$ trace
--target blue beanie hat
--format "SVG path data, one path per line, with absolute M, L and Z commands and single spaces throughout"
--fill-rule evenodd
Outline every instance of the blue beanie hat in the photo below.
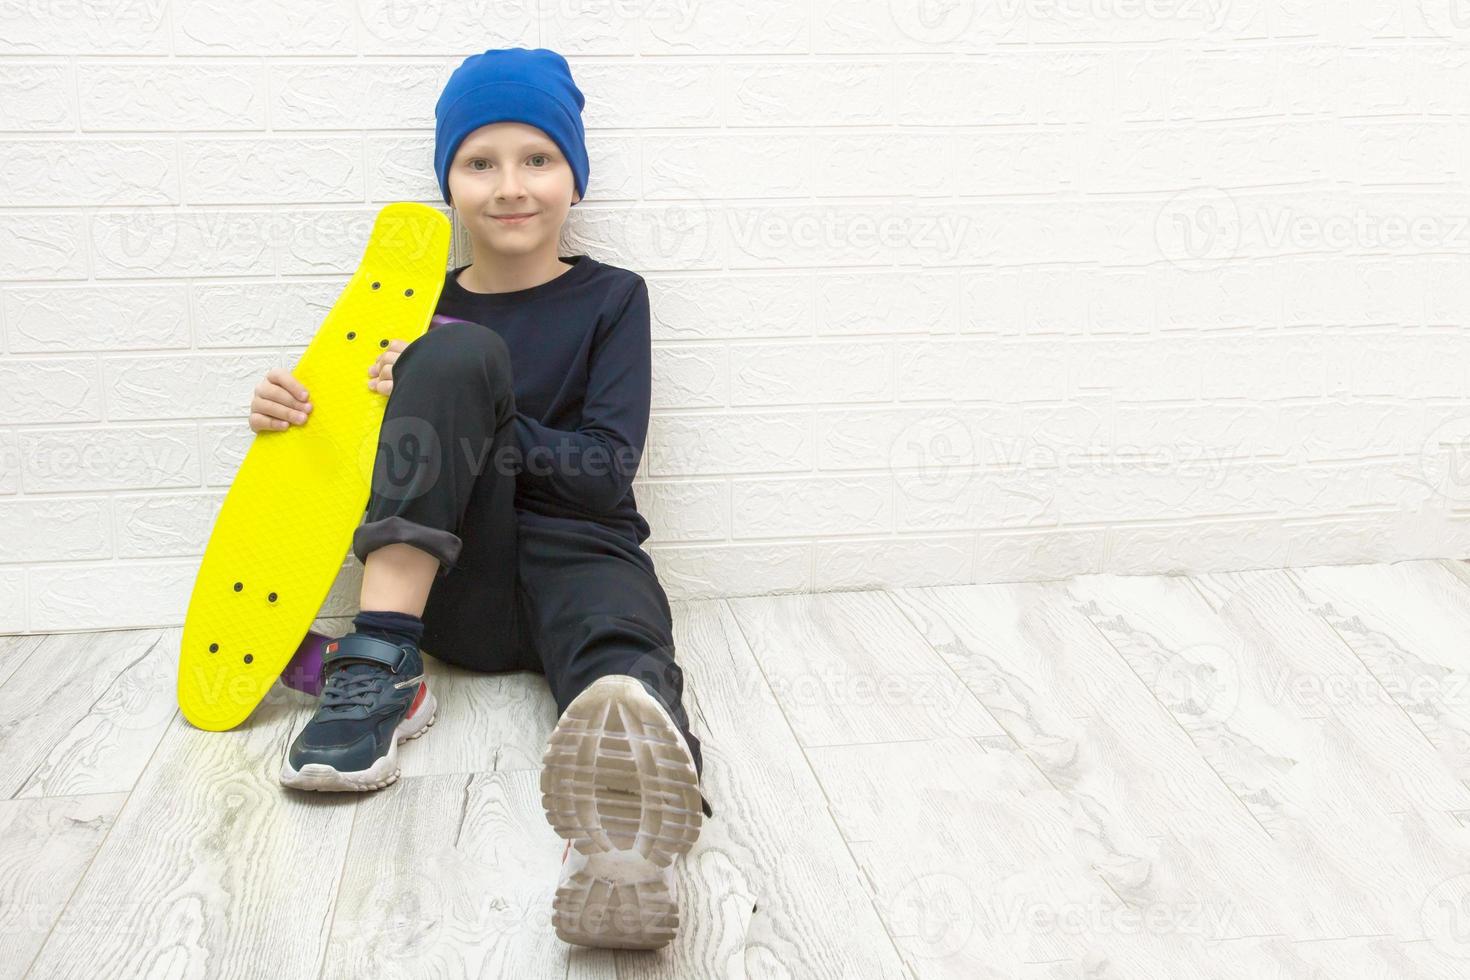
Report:
M 460 144 L 470 133 L 493 122 L 512 121 L 539 127 L 562 151 L 570 164 L 579 198 L 585 197 L 589 166 L 581 114 L 585 99 L 573 81 L 566 59 L 550 49 L 517 47 L 491 50 L 466 58 L 450 77 L 437 102 L 434 165 L 443 198 L 449 205 L 448 169 Z

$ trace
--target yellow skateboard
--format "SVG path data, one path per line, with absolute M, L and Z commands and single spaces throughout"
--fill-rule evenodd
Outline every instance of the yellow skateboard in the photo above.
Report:
M 368 370 L 391 339 L 414 341 L 427 330 L 446 276 L 450 239 L 449 219 L 429 205 L 396 202 L 383 208 L 376 218 L 361 263 L 292 372 L 309 393 L 313 408 L 306 423 L 257 433 L 221 505 L 194 584 L 182 633 L 177 695 L 184 718 L 200 729 L 220 732 L 240 725 L 259 704 L 303 641 L 341 567 L 369 499 L 378 438 L 387 398 L 368 388 Z

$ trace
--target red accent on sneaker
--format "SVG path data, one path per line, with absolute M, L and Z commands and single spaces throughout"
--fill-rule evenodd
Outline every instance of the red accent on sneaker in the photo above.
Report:
M 427 691 L 427 682 L 421 682 L 410 708 L 405 717 L 412 718 L 416 713 L 426 697 Z
M 328 644 L 324 651 L 327 653 L 331 653 L 336 651 L 338 647 L 338 641 L 333 642 Z

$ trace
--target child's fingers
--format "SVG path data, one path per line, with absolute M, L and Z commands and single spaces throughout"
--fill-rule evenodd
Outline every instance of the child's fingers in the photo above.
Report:
M 292 405 L 283 403 L 279 401 L 258 397 L 252 401 L 251 408 L 252 414 L 258 414 L 268 419 L 281 421 L 282 425 L 273 427 L 284 428 L 287 423 L 301 424 L 305 422 L 310 408 L 310 403 L 306 403 L 306 410 L 297 409 Z
M 264 403 L 279 404 L 298 411 L 310 411 L 311 403 L 294 395 L 290 390 L 279 382 L 273 382 L 268 379 L 260 383 L 254 391 L 255 400 Z M 306 389 L 300 388 L 300 392 L 304 394 Z
M 252 430 L 258 432 L 265 430 L 278 430 L 288 428 L 289 422 L 279 420 L 258 412 L 253 412 L 249 417 L 249 425 Z
M 389 350 L 379 355 L 369 369 L 369 376 L 377 376 L 385 365 L 392 365 L 397 359 L 400 352 Z
M 286 368 L 274 367 L 268 370 L 265 379 L 259 383 L 254 391 L 250 406 L 249 425 L 256 432 L 271 429 L 286 429 L 290 424 L 304 424 L 313 407 L 307 389 Z
M 407 342 L 400 340 L 390 340 L 389 345 L 378 357 L 369 369 L 369 375 L 371 379 L 368 383 L 369 388 L 381 394 L 389 394 L 392 389 L 392 368 L 400 353 L 408 346 Z
M 383 394 L 387 394 L 391 391 L 392 383 L 392 362 L 382 364 L 381 371 L 376 365 L 372 372 L 376 378 L 368 382 L 370 388 Z
M 280 387 L 297 400 L 303 402 L 308 401 L 308 392 L 298 379 L 284 368 L 274 367 L 267 371 L 266 380 Z

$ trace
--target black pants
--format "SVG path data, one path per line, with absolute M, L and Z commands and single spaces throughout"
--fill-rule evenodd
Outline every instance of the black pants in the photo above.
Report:
M 422 651 L 440 660 L 483 673 L 525 669 L 545 674 L 560 714 L 592 681 L 609 674 L 629 674 L 656 689 L 686 740 L 700 773 L 703 756 L 682 704 L 683 676 L 675 657 L 671 611 L 650 557 L 628 535 L 596 522 L 520 514 L 514 507 L 516 475 L 523 469 L 511 422 L 516 411 L 509 351 L 500 335 L 483 325 L 456 321 L 439 324 L 408 345 L 392 366 L 393 385 L 381 426 L 367 512 L 353 536 L 353 552 L 360 561 L 384 544 L 406 542 L 437 557 L 441 562 L 424 609 Z

